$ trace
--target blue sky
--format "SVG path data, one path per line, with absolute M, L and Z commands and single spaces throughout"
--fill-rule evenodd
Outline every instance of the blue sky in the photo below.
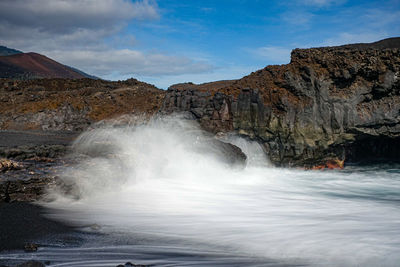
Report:
M 124 79 L 132 77 L 154 84 L 161 88 L 165 88 L 174 83 L 191 81 L 198 83 L 217 80 L 239 78 L 265 66 L 271 64 L 285 64 L 289 62 L 291 49 L 352 43 L 377 41 L 384 38 L 400 36 L 400 0 L 378 1 L 312 0 L 273 1 L 249 0 L 204 0 L 180 1 L 176 0 L 142 1 L 118 0 L 111 1 L 107 0 L 33 0 L 29 1 L 15 0 L 3 0 L 0 4 L 0 44 L 23 50 L 42 53 L 61 62 L 106 79 Z

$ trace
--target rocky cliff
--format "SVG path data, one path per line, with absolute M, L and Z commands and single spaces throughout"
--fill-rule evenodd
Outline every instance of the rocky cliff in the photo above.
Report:
M 149 116 L 158 111 L 161 106 L 165 92 L 151 85 L 132 79 L 121 82 L 112 82 L 88 79 L 42 79 L 23 81 L 0 79 L 0 130 L 54 130 L 82 131 L 92 124 L 102 120 L 111 119 L 124 114 L 134 114 L 138 115 L 145 114 Z
M 161 113 L 185 112 L 200 122 L 203 127 L 213 132 L 235 131 L 244 136 L 262 143 L 272 162 L 278 165 L 312 167 L 318 165 L 323 167 L 342 166 L 343 162 L 384 159 L 400 160 L 400 38 L 392 38 L 371 44 L 360 44 L 332 47 L 292 50 L 290 64 L 278 66 L 268 66 L 245 77 L 223 88 L 205 91 L 194 88 L 169 88 L 162 108 Z

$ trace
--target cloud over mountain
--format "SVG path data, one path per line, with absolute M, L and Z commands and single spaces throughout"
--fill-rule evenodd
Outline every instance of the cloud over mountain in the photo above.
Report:
M 107 76 L 111 73 L 116 72 L 120 75 L 127 75 L 131 74 L 135 76 L 151 76 L 174 75 L 185 74 L 202 73 L 211 71 L 213 68 L 209 63 L 202 61 L 195 61 L 187 57 L 166 55 L 159 53 L 145 53 L 140 51 L 127 49 L 121 49 L 119 50 L 95 51 L 70 51 L 66 52 L 60 51 L 55 51 L 53 57 L 57 56 L 61 61 L 71 65 L 74 64 L 80 66 L 91 73 L 95 73 L 103 76 Z
M 156 1 L 146 0 L 133 2 L 128 0 L 36 0 L 29 1 L 14 0 L 0 1 L 0 43 L 26 51 L 38 52 L 49 56 L 65 64 L 71 65 L 98 76 L 109 76 L 113 73 L 119 75 L 142 75 L 146 76 L 161 75 L 178 75 L 188 73 L 200 73 L 210 71 L 213 67 L 207 62 L 194 60 L 188 57 L 171 55 L 167 53 L 158 51 L 145 52 L 131 45 L 135 37 L 130 34 L 121 33 L 128 23 L 140 23 L 159 20 L 161 14 Z M 130 43 L 129 47 L 119 49 L 112 46 L 113 39 L 120 43 Z

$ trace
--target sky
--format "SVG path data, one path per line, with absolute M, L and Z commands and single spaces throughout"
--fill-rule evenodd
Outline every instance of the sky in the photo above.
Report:
M 189 82 L 200 83 L 219 80 L 240 78 L 268 65 L 289 63 L 291 49 L 377 41 L 387 37 L 400 37 L 400 0 L 361 1 L 339 0 L 290 0 L 284 1 L 248 0 L 90 0 L 0 0 L 0 45 L 25 51 L 41 53 L 61 63 L 75 67 L 90 74 L 109 80 L 120 80 L 133 77 L 165 89 L 174 83 Z

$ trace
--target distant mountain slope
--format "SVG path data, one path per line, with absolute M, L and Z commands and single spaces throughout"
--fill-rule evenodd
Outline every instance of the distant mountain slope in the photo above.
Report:
M 57 62 L 43 55 L 36 53 L 25 53 L 21 51 L 3 46 L 0 46 L 0 78 L 20 79 L 24 80 L 40 78 L 66 78 L 77 79 L 81 78 L 100 79 L 97 77 L 86 73 L 78 69 Z
M 59 63 L 47 57 L 40 54 L 34 53 L 21 53 L 12 55 L 0 57 L 0 78 L 28 79 L 37 78 L 66 78 L 75 79 L 86 78 L 85 75 L 69 67 Z
M 0 46 L 0 56 L 7 56 L 17 54 L 24 53 L 21 51 L 9 48 L 4 46 Z
M 101 78 L 98 77 L 93 75 L 91 75 L 86 73 L 76 68 L 70 66 L 64 65 L 69 68 L 70 68 L 74 71 L 77 72 L 82 75 L 86 77 L 87 78 L 96 80 Z
M 333 47 L 336 48 L 347 48 L 363 50 L 366 49 L 387 49 L 400 48 L 400 37 L 393 37 L 370 43 L 362 43 L 350 44 L 339 46 Z

